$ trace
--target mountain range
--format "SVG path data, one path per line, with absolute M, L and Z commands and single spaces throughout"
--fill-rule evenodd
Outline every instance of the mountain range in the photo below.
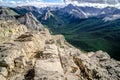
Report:
M 0 10 L 0 80 L 120 80 L 120 69 L 119 52 L 119 43 L 120 45 L 119 38 L 120 40 L 119 33 L 119 18 L 115 18 L 111 20 L 105 20 L 105 15 L 100 16 L 92 15 L 86 17 L 84 10 L 70 4 L 64 8 L 54 7 L 48 7 L 39 9 L 32 6 L 25 6 L 17 8 L 1 7 Z M 112 53 L 111 57 L 108 55 Z M 71 44 L 67 43 L 68 40 Z M 85 52 L 89 50 L 91 52 Z M 77 14 L 75 16 L 74 12 Z M 85 10 L 89 12 L 89 10 Z M 107 53 L 103 51 L 109 52 Z
M 120 15 L 120 9 L 113 7 L 108 6 L 108 7 L 103 8 L 99 8 L 87 6 L 76 6 L 72 4 L 70 4 L 64 7 L 49 7 L 39 8 L 32 6 L 25 6 L 12 8 L 8 8 L 11 10 L 15 13 L 20 15 L 15 15 L 14 17 L 18 19 L 27 13 L 31 12 L 41 23 L 41 24 L 46 25 L 47 29 L 48 27 L 52 33 L 53 34 L 63 34 L 68 41 L 69 42 L 73 45 L 85 51 L 93 51 L 102 50 L 108 52 L 111 56 L 112 57 L 116 59 L 119 59 L 120 46 L 119 45 L 120 35 L 119 37 L 120 31 L 120 23 L 119 25 L 120 19 L 119 21 Z

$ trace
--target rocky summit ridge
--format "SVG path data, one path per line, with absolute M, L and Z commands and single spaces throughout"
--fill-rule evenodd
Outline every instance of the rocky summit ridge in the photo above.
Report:
M 22 24 L 26 25 L 28 29 L 35 30 L 40 30 L 41 28 L 42 27 L 43 27 L 41 23 L 39 22 L 31 12 L 27 13 L 23 16 L 18 18 L 18 21 Z
M 120 62 L 110 58 L 110 57 L 107 53 L 102 51 L 92 52 L 87 53 L 79 50 L 68 43 L 67 42 L 62 35 L 51 35 L 48 29 L 44 28 L 42 24 L 37 25 L 41 23 L 37 23 L 36 19 L 34 19 L 35 22 L 33 22 L 33 17 L 28 19 L 26 24 L 20 24 L 19 20 L 17 21 L 9 21 L 0 21 L 0 80 L 120 80 Z M 34 30 L 34 25 L 40 28 L 39 30 Z M 31 20 L 34 24 L 30 25 L 28 24 L 31 24 Z M 33 16 L 31 13 L 29 15 Z

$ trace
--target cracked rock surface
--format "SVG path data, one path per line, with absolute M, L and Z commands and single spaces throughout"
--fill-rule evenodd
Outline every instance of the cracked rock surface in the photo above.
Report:
M 101 51 L 85 53 L 72 46 L 68 43 L 66 41 L 62 35 L 51 35 L 48 30 L 48 29 L 42 27 L 41 31 L 35 30 L 30 30 L 26 27 L 18 22 L 10 21 L 12 22 L 2 22 L 1 20 L 0 25 L 0 33 L 5 33 L 0 35 L 0 80 L 120 80 L 120 62 L 110 58 L 110 56 L 105 52 Z M 11 31 L 7 30 L 9 28 Z

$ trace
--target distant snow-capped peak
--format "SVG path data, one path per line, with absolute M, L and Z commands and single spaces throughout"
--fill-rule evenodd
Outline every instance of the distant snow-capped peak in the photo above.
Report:
M 106 22 L 107 21 L 112 21 L 118 19 L 120 19 L 120 14 L 116 14 L 114 15 L 108 16 L 102 19 Z

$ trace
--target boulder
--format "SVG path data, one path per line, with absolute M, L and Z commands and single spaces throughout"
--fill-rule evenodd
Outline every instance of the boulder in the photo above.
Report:
M 4 76 L 8 76 L 8 72 L 6 68 L 4 67 L 0 67 L 0 74 Z
M 4 76 L 0 74 L 0 79 L 3 80 L 7 80 Z
M 51 59 L 47 60 L 37 60 L 35 66 L 34 70 L 35 68 L 35 75 L 34 80 L 38 80 L 42 79 L 45 80 L 43 79 L 54 80 L 64 80 L 64 76 L 63 78 L 64 74 L 64 73 L 59 59 Z

